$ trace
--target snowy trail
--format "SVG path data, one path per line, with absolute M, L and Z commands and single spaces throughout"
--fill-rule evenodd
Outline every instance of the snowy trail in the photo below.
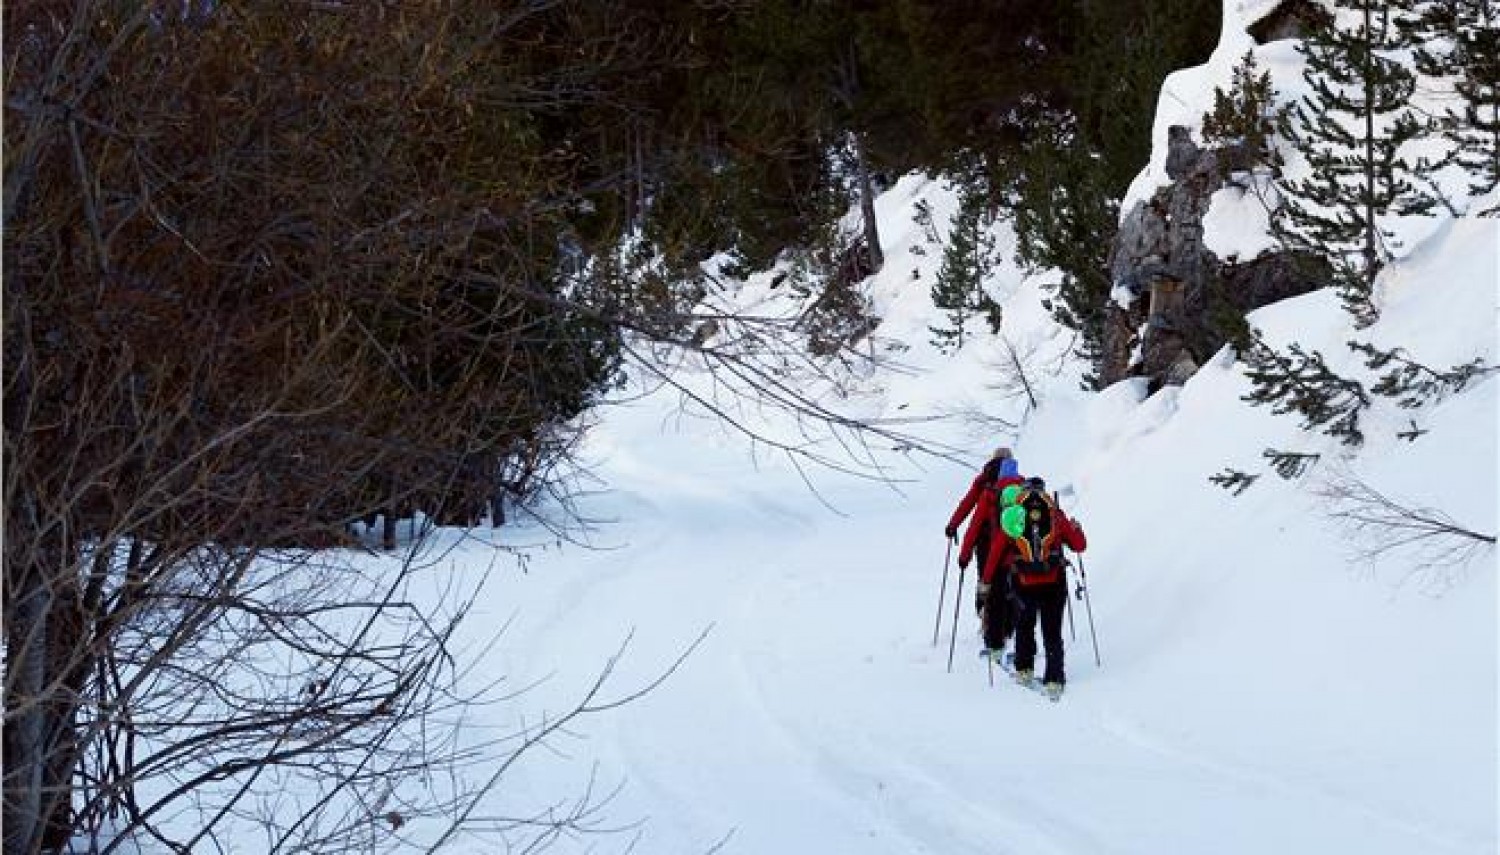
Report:
M 1085 615 L 1075 600 L 1067 696 L 1056 705 L 1001 678 L 988 687 L 972 610 L 973 573 L 964 578 L 953 674 L 945 672 L 958 568 L 951 567 L 939 646 L 931 643 L 944 551 L 941 527 L 974 470 L 878 449 L 902 482 L 899 489 L 821 472 L 812 491 L 801 473 L 659 395 L 608 408 L 585 453 L 609 490 L 581 502 L 584 517 L 614 520 L 589 536 L 598 548 L 534 551 L 528 573 L 495 572 L 478 630 L 510 625 L 484 670 L 517 686 L 540 681 L 492 729 L 567 711 L 628 636 L 631 640 L 610 681 L 611 698 L 652 682 L 707 630 L 701 646 L 653 693 L 587 721 L 516 769 L 498 795 L 509 815 L 540 809 L 596 780 L 612 823 L 644 822 L 615 835 L 563 838 L 552 852 L 1093 855 L 1099 853 L 1474 855 L 1497 852 L 1497 593 L 1493 546 L 1471 567 L 1433 568 L 1377 539 L 1354 558 L 1313 489 L 1321 476 L 1346 470 L 1414 506 L 1434 507 L 1480 530 L 1493 531 L 1500 380 L 1493 376 L 1414 413 L 1388 404 L 1369 415 L 1369 443 L 1357 453 L 1242 401 L 1248 385 L 1232 354 L 1220 351 L 1186 385 L 1149 394 L 1143 379 L 1082 395 L 1038 281 L 1010 270 L 997 285 L 1010 335 L 1060 365 L 1013 444 L 1023 471 L 1075 489 L 1065 503 L 1088 530 L 1087 571 L 1104 666 L 1094 665 Z M 923 197 L 941 213 L 953 200 L 924 179 L 908 178 L 886 196 L 890 271 L 867 285 L 912 372 L 858 381 L 844 403 L 885 418 L 954 411 L 983 402 L 999 354 L 982 340 L 954 357 L 923 348 L 934 310 L 910 274 L 938 257 L 908 255 L 910 204 Z M 1494 288 L 1500 231 L 1459 222 L 1392 271 L 1387 320 L 1366 333 L 1421 350 L 1435 366 L 1494 359 Z M 1334 295 L 1319 292 L 1258 310 L 1251 320 L 1273 334 L 1296 330 L 1305 345 L 1340 354 L 1351 331 Z M 1300 482 L 1264 476 L 1240 497 L 1208 481 L 1227 466 L 1264 471 L 1265 448 L 1315 449 L 1326 463 Z M 931 426 L 937 441 L 984 455 L 998 440 L 958 418 Z M 776 300 L 760 274 L 735 296 L 748 306 Z M 1437 442 L 1394 439 L 1414 415 Z M 543 531 L 502 528 L 502 542 L 551 540 Z M 459 560 L 486 567 L 495 555 L 475 546 Z
M 1155 681 L 1128 657 L 1149 659 L 1175 640 L 1157 625 L 1174 607 L 1170 599 L 1147 607 L 1151 586 L 1119 585 L 1101 568 L 1091 575 L 1107 648 L 1104 669 L 1094 667 L 1082 613 L 1070 654 L 1070 693 L 1057 705 L 1011 684 L 999 669 L 992 689 L 976 652 L 971 573 L 964 580 L 954 674 L 944 671 L 957 567 L 951 570 L 940 645 L 930 643 L 942 555 L 941 539 L 921 536 L 941 514 L 914 501 L 860 501 L 866 514 L 818 519 L 804 494 L 676 498 L 659 489 L 645 517 L 628 524 L 630 547 L 553 570 L 567 576 L 523 643 L 571 664 L 597 660 L 627 631 L 638 633 L 624 670 L 642 676 L 672 659 L 700 628 L 713 626 L 707 641 L 661 689 L 589 726 L 587 758 L 624 782 L 614 813 L 646 819 L 639 851 L 697 852 L 721 841 L 727 852 L 994 853 L 1316 852 L 1327 851 L 1458 853 L 1475 851 L 1476 838 L 1322 783 L 1318 771 L 1273 753 L 1261 764 L 1236 759 L 1240 728 L 1254 724 L 1221 710 L 1221 721 L 1174 717 L 1171 698 L 1151 697 Z

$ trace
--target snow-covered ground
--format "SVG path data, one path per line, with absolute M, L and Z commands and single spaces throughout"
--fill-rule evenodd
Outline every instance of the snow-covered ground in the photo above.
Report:
M 957 853 L 1480 853 L 1497 851 L 1497 590 L 1494 546 L 1481 545 L 1453 563 L 1430 540 L 1404 544 L 1390 529 L 1341 527 L 1349 484 L 1368 486 L 1405 508 L 1438 510 L 1459 526 L 1493 536 L 1497 521 L 1497 382 L 1490 374 L 1460 393 L 1410 411 L 1379 398 L 1361 423 L 1368 441 L 1356 451 L 1241 400 L 1251 388 L 1231 350 L 1221 351 L 1188 384 L 1147 395 L 1143 381 L 1125 381 L 1099 393 L 1081 392 L 1072 338 L 1043 308 L 1048 280 L 1002 264 L 986 285 L 1005 310 L 1001 336 L 977 335 L 953 356 L 935 350 L 928 327 L 943 323 L 928 295 L 942 252 L 912 220 L 923 201 L 941 232 L 957 207 L 951 187 L 910 175 L 878 200 L 887 267 L 863 286 L 881 323 L 869 348 L 903 367 L 846 377 L 838 390 L 802 385 L 842 413 L 895 422 L 937 448 L 962 449 L 960 462 L 913 454 L 888 439 L 860 447 L 888 481 L 805 467 L 727 428 L 668 390 L 606 408 L 584 451 L 606 488 L 580 501 L 591 545 L 559 544 L 541 527 L 513 526 L 490 535 L 509 547 L 531 545 L 525 573 L 480 539 L 438 533 L 448 573 L 493 575 L 471 633 L 506 628 L 475 673 L 533 689 L 473 718 L 468 739 L 537 729 L 573 707 L 607 668 L 606 702 L 647 685 L 691 651 L 664 683 L 625 705 L 580 719 L 507 773 L 480 813 L 557 818 L 577 796 L 606 804 L 586 821 L 616 832 L 555 839 L 556 852 Z M 997 444 L 1013 446 L 1024 473 L 1045 476 L 1089 532 L 1084 561 L 1102 665 L 1095 663 L 1084 602 L 1074 601 L 1067 696 L 1056 706 L 985 671 L 970 604 L 973 579 L 945 565 L 944 523 L 976 468 Z M 1273 345 L 1297 341 L 1342 374 L 1373 380 L 1346 342 L 1398 347 L 1433 369 L 1495 358 L 1500 229 L 1493 221 L 1432 219 L 1393 223 L 1405 245 L 1380 282 L 1381 322 L 1356 331 L 1332 294 L 1320 292 L 1264 308 L 1250 318 Z M 1209 62 L 1167 80 L 1156 119 L 1157 148 L 1126 201 L 1143 198 L 1164 180 L 1166 126 L 1196 123 L 1251 42 L 1243 28 L 1269 4 L 1228 0 L 1222 43 Z M 1263 201 L 1225 189 L 1205 219 L 1207 245 L 1247 259 L 1269 246 Z M 796 298 L 767 271 L 716 295 L 735 310 L 774 315 L 798 310 Z M 1304 91 L 1290 42 L 1253 48 L 1287 101 Z M 1301 478 L 1282 480 L 1261 455 L 1268 449 L 1321 455 Z M 782 439 L 796 434 L 775 412 L 736 409 L 741 425 Z M 1036 384 L 1040 406 L 1032 412 L 1007 382 L 1012 352 Z M 1260 476 L 1239 496 L 1208 481 L 1226 468 Z M 456 850 L 490 852 L 494 843 L 464 837 Z M 994 233 L 1005 256 L 1015 240 L 1003 222 Z M 710 394 L 707 380 L 681 375 L 690 388 Z M 839 448 L 824 434 L 819 454 Z
M 630 636 L 604 696 L 615 697 L 650 682 L 707 630 L 705 639 L 664 683 L 636 701 L 582 721 L 507 774 L 488 809 L 514 816 L 592 787 L 621 833 L 561 839 L 555 852 L 776 853 L 1476 853 L 1496 851 L 1496 585 L 1493 547 L 1463 565 L 1420 568 L 1421 551 L 1351 537 L 1334 525 L 1319 486 L 1356 477 L 1403 503 L 1440 509 L 1464 526 L 1493 534 L 1496 520 L 1496 380 L 1414 412 L 1377 402 L 1359 454 L 1239 400 L 1250 386 L 1226 350 L 1186 385 L 1149 396 L 1133 381 L 1093 394 L 1078 391 L 1077 364 L 1064 359 L 1070 339 L 1040 308 L 1041 284 L 1005 268 L 993 285 L 1005 302 L 1004 338 L 1026 353 L 1042 382 L 1042 403 L 1015 436 L 987 431 L 968 411 L 1015 419 L 1020 405 L 991 391 L 1001 340 L 985 337 L 946 357 L 926 343 L 935 317 L 926 293 L 940 253 L 909 254 L 922 239 L 910 216 L 916 200 L 951 212 L 950 190 L 914 176 L 880 199 L 888 267 L 867 287 L 884 322 L 877 336 L 913 370 L 864 378 L 843 402 L 868 417 L 959 414 L 915 429 L 935 442 L 970 449 L 971 467 L 877 448 L 896 485 L 813 470 L 810 488 L 795 466 L 688 410 L 666 392 L 609 408 L 586 447 L 608 489 L 581 501 L 584 515 L 601 519 L 592 544 L 532 549 L 525 573 L 501 561 L 470 631 L 508 626 L 481 670 L 535 688 L 472 727 L 484 733 L 540 723 L 572 706 Z M 1067 696 L 1056 706 L 999 678 L 992 687 L 977 652 L 971 576 L 964 580 L 952 674 L 946 671 L 958 568 L 950 568 L 938 644 L 932 643 L 946 552 L 941 528 L 976 467 L 996 443 L 1012 444 L 1024 471 L 1073 488 L 1069 504 L 1090 535 L 1085 561 L 1103 666 L 1094 664 L 1084 604 L 1075 601 Z M 1478 356 L 1493 362 L 1500 233 L 1492 222 L 1449 222 L 1388 273 L 1384 320 L 1356 334 L 1331 294 L 1318 293 L 1263 309 L 1251 319 L 1275 341 L 1292 336 L 1351 374 L 1359 365 L 1343 343 L 1351 338 L 1404 346 L 1418 359 L 1443 368 Z M 1267 447 L 1323 454 L 1303 479 L 1283 481 L 1259 457 Z M 493 566 L 493 549 L 470 538 L 443 559 L 457 574 Z M 1238 497 L 1207 480 L 1226 466 L 1264 474 Z M 763 310 L 780 299 L 755 278 L 732 297 Z M 539 528 L 511 527 L 493 535 L 512 545 L 549 539 Z M 1413 442 L 1395 437 L 1411 417 L 1428 432 Z M 457 851 L 490 851 L 490 843 L 463 838 Z
M 914 454 L 887 440 L 864 449 L 888 476 L 878 480 L 805 467 L 707 417 L 667 389 L 605 408 L 583 451 L 604 486 L 578 500 L 589 544 L 562 543 L 536 523 L 468 534 L 440 530 L 428 546 L 441 586 L 490 576 L 461 646 L 478 661 L 468 681 L 527 688 L 509 701 L 473 711 L 462 732 L 471 743 L 537 730 L 575 706 L 605 669 L 604 704 L 648 685 L 690 651 L 665 681 L 634 701 L 578 719 L 507 771 L 475 817 L 557 819 L 575 798 L 604 804 L 583 820 L 601 833 L 557 838 L 553 852 L 749 853 L 1016 853 L 1477 854 L 1497 851 L 1497 597 L 1494 547 L 1480 547 L 1466 563 L 1428 565 L 1423 543 L 1400 545 L 1388 533 L 1341 530 L 1326 490 L 1357 480 L 1412 508 L 1436 508 L 1469 530 L 1496 532 L 1497 383 L 1493 376 L 1417 411 L 1379 400 L 1363 422 L 1368 442 L 1358 452 L 1240 400 L 1250 387 L 1231 351 L 1220 352 L 1186 385 L 1148 395 L 1141 381 L 1083 393 L 1071 338 L 1042 307 L 1048 281 L 1002 265 L 988 285 L 1005 310 L 1001 337 L 977 336 L 954 356 L 936 351 L 928 327 L 942 322 L 928 295 L 942 252 L 911 219 L 924 200 L 941 228 L 957 207 L 950 187 L 910 175 L 878 200 L 887 267 L 863 286 L 882 322 L 870 347 L 905 368 L 847 377 L 838 394 L 805 386 L 844 413 L 895 421 L 936 447 L 963 449 L 961 462 Z M 1045 476 L 1089 533 L 1086 569 L 1102 664 L 1095 664 L 1084 602 L 1074 601 L 1067 696 L 1057 705 L 989 674 L 978 656 L 971 576 L 945 565 L 944 523 L 980 463 L 997 444 L 1012 445 L 1025 474 Z M 1323 352 L 1335 370 L 1369 379 L 1345 341 L 1397 346 L 1436 369 L 1495 355 L 1500 230 L 1493 221 L 1433 221 L 1410 226 L 1405 256 L 1383 275 L 1381 322 L 1356 332 L 1333 295 L 1321 292 L 1265 308 L 1250 318 L 1271 340 Z M 1224 42 L 1207 65 L 1169 78 L 1158 117 L 1158 150 L 1131 194 L 1140 199 L 1161 181 L 1166 124 L 1196 120 L 1250 43 L 1242 25 L 1267 3 L 1228 0 Z M 1264 247 L 1264 214 L 1226 190 L 1209 214 L 1209 245 L 1251 254 Z M 733 308 L 767 314 L 796 310 L 795 298 L 766 271 L 719 294 Z M 1269 448 L 1322 455 L 1301 479 L 1281 480 L 1260 455 Z M 1012 349 L 1039 387 L 1035 412 L 1003 388 Z M 736 412 L 749 429 L 790 437 L 784 418 L 754 409 Z M 1238 497 L 1208 481 L 1227 467 L 1261 476 Z M 1296 70 L 1288 44 L 1258 51 L 1283 82 Z M 464 835 L 448 851 L 497 852 L 495 840 Z M 1412 420 L 1426 432 L 1412 441 L 1396 437 Z M 1005 254 L 1014 240 L 1002 222 L 995 232 Z M 432 828 L 415 823 L 400 833 L 418 839 Z

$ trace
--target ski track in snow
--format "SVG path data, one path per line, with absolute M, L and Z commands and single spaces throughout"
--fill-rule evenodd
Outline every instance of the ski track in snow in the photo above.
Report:
M 1206 851 L 1257 853 L 1310 841 L 1274 827 L 1321 830 L 1321 845 L 1371 844 L 1373 851 L 1451 853 L 1472 852 L 1474 842 L 1425 821 L 1391 813 L 1297 775 L 1228 760 L 1201 742 L 1205 732 L 1150 724 L 1111 694 L 1127 678 L 1094 667 L 1083 611 L 1077 611 L 1078 638 L 1069 640 L 1070 690 L 1057 705 L 1015 685 L 1000 668 L 992 689 L 975 651 L 972 574 L 965 574 L 952 675 L 945 673 L 958 568 L 950 574 L 939 645 L 931 645 L 933 567 L 907 568 L 895 543 L 896 563 L 871 567 L 867 551 L 881 544 L 839 545 L 840 519 L 821 525 L 770 498 L 753 494 L 716 499 L 699 508 L 702 526 L 666 529 L 668 511 L 654 507 L 630 527 L 620 550 L 593 555 L 586 570 L 551 582 L 555 601 L 538 616 L 528 647 L 560 651 L 559 662 L 578 662 L 578 621 L 641 612 L 667 591 L 684 623 L 714 627 L 707 642 L 657 693 L 590 729 L 590 754 L 625 780 L 623 806 L 647 805 L 641 851 L 704 851 L 721 838 L 728 852 L 800 851 L 794 841 L 817 841 L 816 851 L 1067 855 Z M 1115 634 L 1117 669 L 1178 639 L 1161 628 L 1196 593 L 1189 588 L 1163 592 L 1138 578 L 1118 580 L 1110 605 L 1096 610 L 1103 623 L 1128 610 L 1135 632 Z M 1148 791 L 1163 807 L 1161 817 L 1111 807 L 1112 793 Z M 678 649 L 658 638 L 632 653 L 645 669 L 669 660 Z M 1168 805 L 1189 804 L 1201 817 L 1179 825 Z M 894 517 L 867 523 L 866 531 L 903 530 Z M 605 623 L 597 637 L 608 642 L 632 627 Z M 842 608 L 869 615 L 864 623 L 833 617 Z M 903 717 L 874 707 L 887 702 L 910 710 Z M 1207 591 L 1221 582 L 1214 573 L 1197 577 Z M 882 693 L 929 691 L 931 696 L 887 697 Z
M 636 702 L 581 724 L 565 755 L 537 759 L 524 781 L 538 793 L 569 792 L 588 763 L 623 786 L 610 816 L 646 820 L 636 844 L 564 839 L 556 852 L 697 852 L 865 855 L 1199 855 L 1331 855 L 1470 855 L 1495 852 L 1495 584 L 1488 566 L 1457 576 L 1443 598 L 1385 588 L 1379 568 L 1350 565 L 1302 485 L 1267 477 L 1231 500 L 1207 478 L 1224 466 L 1249 466 L 1264 447 L 1314 447 L 1331 459 L 1347 451 L 1241 402 L 1246 386 L 1229 356 L 1215 358 L 1186 386 L 1147 396 L 1143 381 L 1079 397 L 1075 380 L 1058 374 L 1015 445 L 1024 471 L 1078 487 L 1068 506 L 1089 530 L 1088 575 L 1103 664 L 1094 664 L 1084 604 L 1072 600 L 1076 638 L 1066 634 L 1069 689 L 1059 704 L 1016 686 L 998 668 L 993 689 L 975 652 L 974 575 L 949 566 L 938 645 L 931 638 L 943 553 L 937 532 L 973 472 L 937 465 L 911 473 L 899 496 L 875 484 L 830 478 L 813 493 L 800 475 L 693 421 L 671 418 L 671 403 L 641 401 L 614 410 L 589 439 L 610 492 L 589 498 L 584 514 L 619 520 L 594 535 L 605 551 L 550 550 L 498 597 L 518 617 L 496 666 L 520 682 L 557 674 L 534 702 L 565 710 L 629 633 L 635 636 L 611 683 L 611 697 L 651 682 L 708 626 L 708 638 L 661 687 Z M 1494 517 L 1495 381 L 1417 413 L 1445 442 L 1377 446 L 1356 460 L 1381 487 L 1480 520 Z M 1493 231 L 1454 226 L 1452 257 L 1430 250 L 1391 269 L 1398 280 L 1458 282 L 1454 293 L 1397 292 L 1408 305 L 1389 316 L 1391 342 L 1433 344 L 1454 317 L 1491 324 L 1493 267 L 1464 266 L 1496 248 Z M 910 357 L 932 373 L 871 382 L 871 412 L 918 411 L 969 399 L 991 371 L 982 352 L 937 359 L 915 339 Z M 1348 325 L 1328 294 L 1311 294 L 1255 313 L 1268 328 L 1322 331 L 1307 344 L 1337 352 Z M 872 287 L 890 324 L 920 337 L 927 326 L 901 261 Z M 1005 318 L 1050 341 L 1037 284 L 1017 278 Z M 1491 328 L 1443 337 L 1437 365 L 1494 355 Z M 952 675 L 946 667 L 955 596 L 960 611 Z M 958 425 L 942 441 L 988 448 Z M 909 182 L 903 204 L 934 186 Z M 894 251 L 910 241 L 895 227 Z
M 857 818 L 859 823 L 845 826 L 863 830 L 874 852 L 978 852 L 986 848 L 975 844 L 989 828 L 971 810 L 962 826 L 955 829 L 950 792 L 889 762 L 879 762 L 883 753 L 861 734 L 841 734 L 841 739 L 855 744 L 834 745 L 823 732 L 802 722 L 795 705 L 774 701 L 779 694 L 768 687 L 773 671 L 782 670 L 786 658 L 763 650 L 756 656 L 736 655 L 737 677 L 748 703 L 798 768 L 816 771 L 815 789 L 834 794 L 852 808 L 842 812 Z M 920 783 L 920 800 L 907 788 Z M 747 608 L 762 604 L 757 599 L 747 601 Z M 933 817 L 946 817 L 948 823 L 934 823 Z M 930 811 L 936 803 L 945 805 L 943 810 Z
M 831 737 L 788 692 L 776 690 L 776 676 L 796 652 L 768 647 L 765 628 L 774 625 L 774 614 L 789 601 L 807 596 L 808 583 L 785 584 L 794 572 L 773 572 L 742 578 L 727 594 L 733 605 L 716 623 L 725 630 L 718 646 L 733 651 L 712 669 L 717 685 L 709 696 L 733 699 L 734 721 L 722 744 L 738 762 L 726 770 L 732 777 L 760 779 L 782 805 L 795 804 L 814 817 L 817 828 L 846 828 L 847 844 L 867 853 L 1039 853 L 1043 855 L 1109 851 L 1100 841 L 1046 806 L 1013 795 L 959 792 L 924 770 L 921 759 L 902 758 L 857 729 Z M 696 786 L 675 783 L 657 748 L 623 733 L 618 746 L 633 778 L 664 797 L 664 803 L 690 805 L 703 794 Z M 784 558 L 788 567 L 801 563 L 795 553 Z M 892 653 L 910 652 L 888 644 Z M 768 593 L 782 602 L 767 602 Z

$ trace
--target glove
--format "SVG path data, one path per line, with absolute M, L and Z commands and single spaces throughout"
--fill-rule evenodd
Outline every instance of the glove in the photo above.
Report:
M 958 533 L 956 527 L 950 525 L 944 528 L 944 532 L 947 539 L 956 539 Z
M 970 560 L 969 556 L 965 555 L 960 555 L 958 562 L 959 570 L 966 570 L 967 567 Z

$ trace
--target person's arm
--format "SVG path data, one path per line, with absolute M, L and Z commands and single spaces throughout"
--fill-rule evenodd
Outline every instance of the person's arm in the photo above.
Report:
M 959 557 L 960 568 L 966 566 L 976 546 L 980 531 L 989 528 L 979 524 L 989 514 L 993 513 L 993 494 L 989 491 L 981 490 L 975 504 L 977 508 L 974 521 L 965 530 Z
M 987 584 L 992 584 L 997 569 L 1007 566 L 1013 557 L 1014 547 L 1010 539 L 997 528 L 991 532 L 991 545 L 986 565 L 982 570 L 982 580 Z
M 1086 536 L 1080 524 L 1076 521 L 1059 512 L 1063 523 L 1062 538 L 1065 545 L 1073 551 L 1079 553 L 1085 551 L 1087 544 Z
M 957 536 L 957 529 L 969 515 L 979 501 L 984 491 L 981 477 L 976 477 L 965 495 L 951 516 L 945 531 L 946 537 L 953 538 Z

